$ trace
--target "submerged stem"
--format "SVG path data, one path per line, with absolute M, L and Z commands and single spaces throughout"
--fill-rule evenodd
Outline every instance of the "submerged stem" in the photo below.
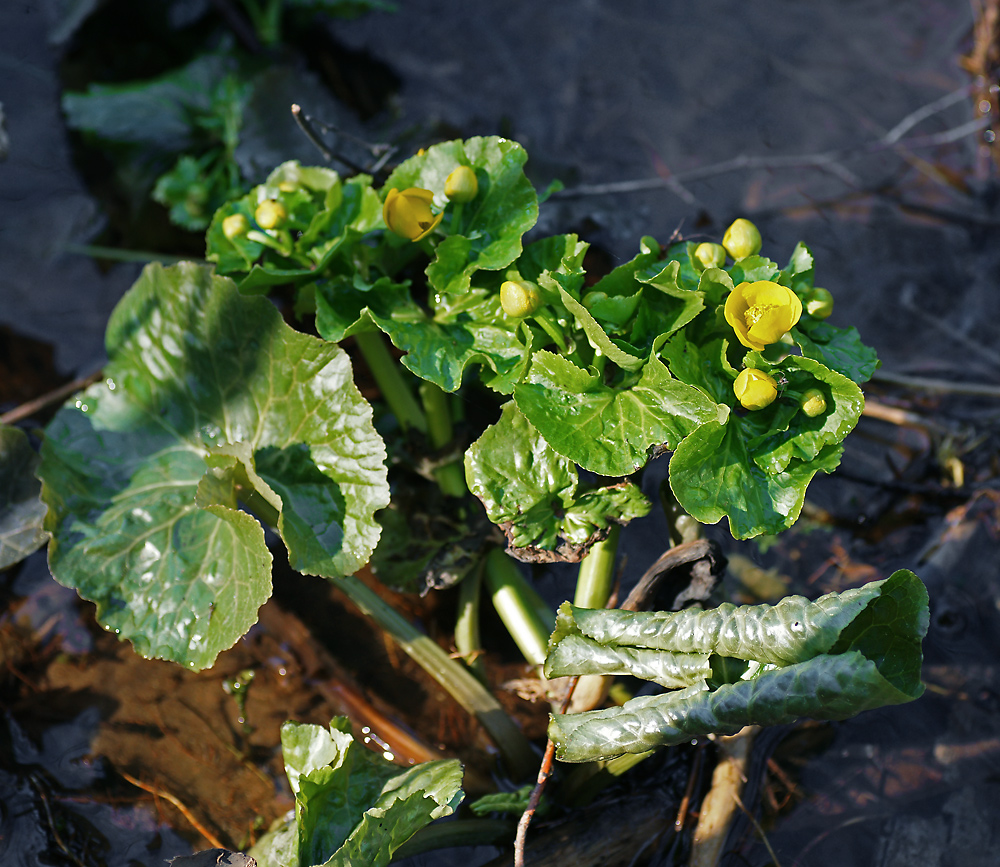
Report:
M 347 576 L 333 581 L 365 615 L 371 618 L 397 642 L 401 648 L 431 676 L 464 708 L 475 717 L 494 740 L 512 778 L 521 779 L 531 775 L 537 762 L 528 740 L 491 693 L 468 671 L 425 634 L 420 631 L 366 585 L 354 576 Z
M 373 332 L 362 332 L 355 335 L 356 343 L 378 386 L 382 396 L 404 430 L 413 429 L 427 433 L 427 420 L 400 369 L 400 364 L 392 357 L 379 331 Z

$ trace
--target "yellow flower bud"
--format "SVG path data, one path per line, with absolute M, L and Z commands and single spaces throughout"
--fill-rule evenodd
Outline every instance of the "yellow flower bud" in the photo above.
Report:
M 446 179 L 444 189 L 445 196 L 450 200 L 457 203 L 466 203 L 472 201 L 478 193 L 478 181 L 474 171 L 470 166 L 462 165 L 451 172 Z
M 703 268 L 720 268 L 725 264 L 726 258 L 726 249 L 720 244 L 706 242 L 698 245 L 694 251 L 694 258 L 701 264 Z
M 734 383 L 734 393 L 743 407 L 749 410 L 760 410 L 772 404 L 777 396 L 777 385 L 775 380 L 765 372 L 756 369 L 748 368 L 740 372 Z
M 759 351 L 776 342 L 799 321 L 802 311 L 802 303 L 792 290 L 771 281 L 759 281 L 751 283 L 744 282 L 736 286 L 726 300 L 724 314 L 727 322 L 733 327 L 740 342 L 745 346 Z
M 250 227 L 249 220 L 242 214 L 231 214 L 222 220 L 222 230 L 225 237 L 231 241 L 245 236 Z
M 286 193 L 290 193 L 294 192 L 299 189 L 299 185 L 297 183 L 290 181 L 284 181 L 279 183 L 278 188 L 280 192 Z
M 811 388 L 802 394 L 800 401 L 800 406 L 805 415 L 811 418 L 814 418 L 824 413 L 827 408 L 826 398 L 822 390 L 818 388 Z
M 760 252 L 762 242 L 760 234 L 756 226 L 750 221 L 744 218 L 739 218 L 732 223 L 725 233 L 721 244 L 736 261 Z
M 520 318 L 531 315 L 539 309 L 542 303 L 541 294 L 537 285 L 529 281 L 505 281 L 502 285 L 500 291 L 501 306 L 506 314 L 511 317 Z
M 386 197 L 383 208 L 383 218 L 390 231 L 412 241 L 417 241 L 427 236 L 442 220 L 444 214 L 439 214 L 435 217 L 431 211 L 430 205 L 433 199 L 433 193 L 429 190 L 418 188 L 410 188 L 401 192 L 391 188 Z
M 279 229 L 284 225 L 288 218 L 288 212 L 284 205 L 273 199 L 267 199 L 259 204 L 255 210 L 254 219 L 261 228 L 266 230 Z
M 832 314 L 834 302 L 832 294 L 825 288 L 816 287 L 809 291 L 805 307 L 808 314 L 818 319 L 826 319 Z

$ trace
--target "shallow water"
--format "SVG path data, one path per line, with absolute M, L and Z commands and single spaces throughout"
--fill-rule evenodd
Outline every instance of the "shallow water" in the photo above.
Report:
M 833 324 L 855 324 L 892 373 L 997 383 L 1000 362 L 995 336 L 1000 307 L 995 174 L 980 129 L 934 146 L 928 138 L 986 119 L 966 91 L 970 79 L 956 60 L 968 48 L 972 14 L 967 2 L 848 2 L 822 5 L 781 2 L 686 4 L 584 0 L 531 4 L 410 0 L 395 12 L 330 25 L 340 41 L 390 67 L 403 83 L 387 109 L 362 125 L 303 80 L 277 84 L 315 114 L 385 142 L 405 135 L 413 148 L 444 135 L 504 134 L 525 144 L 537 186 L 561 178 L 568 189 L 543 207 L 541 231 L 578 231 L 619 263 L 633 256 L 643 234 L 718 237 L 734 216 L 751 216 L 779 260 L 802 238 L 815 253 L 819 278 L 838 299 Z M 711 531 L 727 548 L 772 569 L 793 591 L 816 595 L 913 567 L 932 591 L 932 625 L 926 646 L 928 692 L 919 702 L 806 733 L 779 746 L 774 760 L 793 788 L 787 793 L 773 770 L 768 778 L 774 805 L 765 800 L 764 829 L 780 865 L 971 865 L 991 863 L 1000 832 L 995 810 L 1000 752 L 998 649 L 997 503 L 990 501 L 947 519 L 961 501 L 938 501 L 909 511 L 905 493 L 835 476 L 812 484 L 809 503 L 833 516 L 833 523 L 808 519 L 773 548 L 732 542 L 722 528 Z M 64 247 L 89 242 L 104 223 L 100 206 L 76 172 L 58 108 L 58 49 L 46 43 L 51 5 L 24 0 L 0 5 L 0 60 L 10 154 L 0 168 L 0 324 L 52 346 L 56 376 L 83 375 L 102 364 L 106 316 L 139 271 L 135 263 L 104 267 Z M 106 863 L 156 864 L 188 847 L 147 802 L 124 806 L 74 799 L 77 788 L 100 789 L 101 759 L 87 756 L 96 721 L 85 711 L 55 726 L 30 702 L 8 717 L 0 779 L 2 863 L 33 865 L 55 856 L 44 803 L 66 810 L 78 842 L 92 832 Z M 40 642 L 58 635 L 66 655 L 92 650 L 93 637 L 71 594 L 47 579 L 39 555 L 0 582 L 20 624 Z M 936 469 L 937 445 L 909 444 L 900 430 L 866 417 L 848 444 L 842 468 L 864 481 L 921 482 Z M 955 427 L 996 434 L 996 405 L 967 398 L 933 399 L 882 384 L 868 393 L 923 406 Z M 289 121 L 279 134 L 260 122 L 246 130 L 244 159 L 320 159 Z M 628 584 L 658 555 L 664 527 L 654 524 L 627 528 Z M 729 863 L 766 864 L 770 856 L 748 823 Z M 598 191 L 594 186 L 653 179 L 652 189 Z M 542 590 L 557 599 L 564 585 L 558 570 L 541 577 Z M 915 112 L 951 94 L 953 102 L 921 119 Z M 897 141 L 885 137 L 909 118 L 914 124 Z M 655 496 L 657 468 L 644 481 Z

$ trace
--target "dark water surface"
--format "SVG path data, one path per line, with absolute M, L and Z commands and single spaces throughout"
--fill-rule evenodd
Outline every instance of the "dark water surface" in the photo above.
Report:
M 717 240 L 733 217 L 748 216 L 762 229 L 764 252 L 780 262 L 804 239 L 816 257 L 817 279 L 836 296 L 833 325 L 855 325 L 883 359 L 885 373 L 996 385 L 1000 379 L 1000 259 L 995 170 L 982 130 L 967 127 L 991 119 L 978 108 L 957 58 L 969 50 L 972 13 L 968 2 L 745 2 L 669 3 L 647 0 L 528 3 L 409 0 L 397 11 L 329 25 L 342 45 L 389 67 L 403 84 L 385 109 L 364 124 L 303 79 L 282 84 L 310 112 L 384 142 L 406 136 L 414 148 L 442 136 L 505 134 L 528 148 L 530 173 L 539 187 L 558 177 L 568 189 L 542 207 L 541 231 L 578 231 L 617 263 L 633 257 L 644 234 L 666 241 L 676 231 Z M 841 474 L 814 482 L 805 521 L 774 547 L 733 543 L 719 527 L 712 531 L 728 550 L 772 569 L 779 585 L 814 596 L 912 567 L 932 592 L 932 627 L 926 645 L 928 693 L 912 705 L 873 712 L 837 726 L 808 727 L 778 745 L 763 805 L 766 836 L 780 865 L 970 866 L 996 864 L 1000 829 L 1000 574 L 997 557 L 1000 507 L 995 493 L 915 504 L 899 469 L 938 471 L 942 439 L 912 441 L 895 426 L 866 417 L 847 446 Z M 5 0 L 0 5 L 0 97 L 11 146 L 0 168 L 0 325 L 8 354 L 27 336 L 52 345 L 54 372 L 63 377 L 89 373 L 103 362 L 103 330 L 111 309 L 138 274 L 138 264 L 104 266 L 65 247 L 91 241 L 104 223 L 101 206 L 76 172 L 59 109 L 58 48 L 46 42 L 58 1 Z M 106 772 L 87 744 L 96 721 L 84 713 L 48 729 L 42 716 L 7 715 L 0 767 L 0 865 L 62 864 L 44 835 L 44 804 L 54 802 L 69 816 L 60 827 L 93 831 L 108 864 L 158 864 L 187 846 L 149 806 L 82 803 L 71 795 Z M 37 554 L 16 578 L 0 575 L 3 596 L 36 634 L 57 628 L 67 654 L 86 638 L 72 602 L 46 575 Z M 960 443 L 972 430 L 988 441 L 998 430 L 997 404 L 983 399 L 930 396 L 880 383 L 869 390 L 880 399 L 922 406 Z M 259 121 L 247 130 L 243 158 L 261 166 L 291 157 L 321 162 L 289 120 L 279 131 Z M 631 581 L 660 553 L 663 525 L 629 527 L 622 537 Z M 772 858 L 749 823 L 726 863 L 764 865 Z M 543 576 L 542 590 L 558 597 L 560 573 Z M 651 181 L 642 189 L 598 188 L 630 181 Z M 645 482 L 655 495 L 655 470 Z

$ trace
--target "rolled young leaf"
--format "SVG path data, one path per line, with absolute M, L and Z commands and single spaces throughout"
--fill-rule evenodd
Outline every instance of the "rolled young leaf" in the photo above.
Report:
M 739 680 L 712 688 L 708 677 L 679 691 L 635 699 L 618 708 L 551 717 L 549 732 L 561 760 L 588 761 L 640 752 L 710 733 L 732 733 L 749 724 L 770 725 L 791 722 L 803 716 L 819 719 L 842 719 L 873 707 L 907 702 L 920 696 L 921 640 L 929 625 L 927 590 L 914 574 L 902 569 L 886 579 L 811 602 L 794 596 L 773 606 L 720 606 L 717 610 L 652 613 L 578 609 L 564 604 L 551 640 L 546 672 L 561 675 L 627 673 L 643 676 L 667 669 L 677 653 L 717 654 L 753 662 Z M 635 651 L 663 652 L 668 658 L 659 665 Z

